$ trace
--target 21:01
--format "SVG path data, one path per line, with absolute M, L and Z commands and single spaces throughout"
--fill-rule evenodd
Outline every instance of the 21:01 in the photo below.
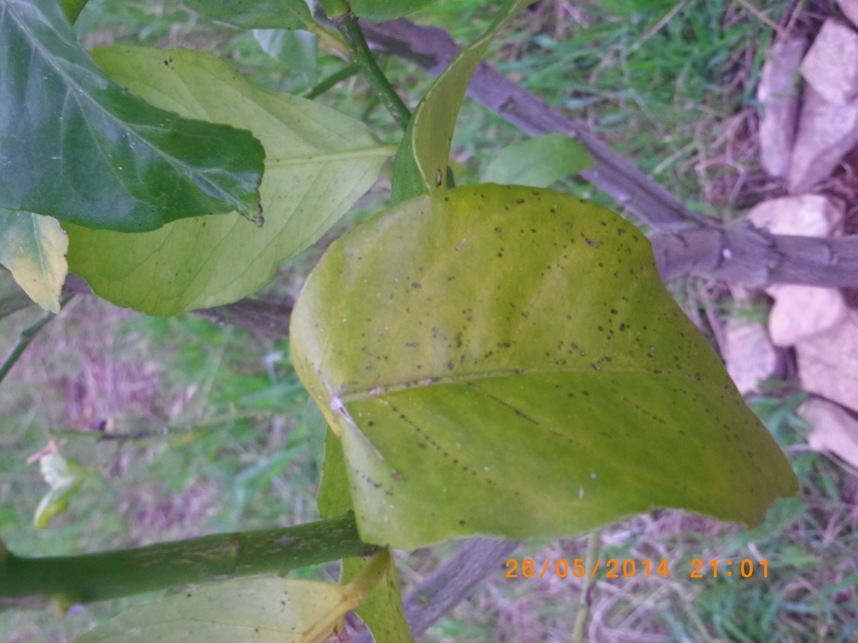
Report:
M 736 561 L 736 568 L 733 567 L 734 561 L 728 559 L 722 566 L 722 575 L 725 571 L 727 577 L 733 577 L 735 568 L 738 571 L 735 573 L 743 578 L 750 578 L 761 573 L 763 578 L 768 578 L 768 562 L 766 558 L 759 561 L 745 558 L 740 561 Z M 702 559 L 692 559 L 691 564 L 692 570 L 690 574 L 690 578 L 697 578 L 701 579 L 707 577 L 708 573 L 703 570 L 705 564 Z M 719 566 L 719 562 L 716 558 L 707 562 L 711 568 L 711 578 L 718 578 Z M 757 566 L 762 569 L 760 573 Z

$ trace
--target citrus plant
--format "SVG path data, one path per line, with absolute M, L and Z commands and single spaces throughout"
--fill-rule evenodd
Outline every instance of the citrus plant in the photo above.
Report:
M 486 32 L 460 52 L 430 86 L 412 114 L 375 62 L 358 21 L 399 18 L 432 0 L 324 0 L 314 13 L 303 0 L 186 0 L 200 14 L 242 29 L 299 30 L 341 50 L 366 78 L 404 132 L 398 146 L 384 145 L 369 126 L 308 98 L 266 90 L 209 52 L 123 46 L 84 51 L 72 27 L 86 0 L 0 0 L 0 260 L 34 301 L 57 313 L 67 271 L 85 279 L 96 294 L 119 305 L 161 317 L 242 300 L 270 282 L 279 266 L 321 239 L 373 184 L 392 157 L 390 207 L 332 243 L 304 286 L 288 328 L 296 370 L 329 424 L 319 508 L 324 520 L 292 528 L 230 534 L 83 556 L 25 559 L 0 546 L 0 606 L 24 608 L 54 603 L 61 607 L 216 579 L 220 580 L 126 612 L 78 639 L 83 642 L 123 640 L 325 641 L 354 609 L 379 641 L 410 641 L 390 549 L 413 549 L 475 534 L 501 539 L 572 536 L 655 507 L 681 508 L 725 520 L 757 524 L 774 500 L 797 492 L 797 479 L 776 443 L 743 401 L 716 355 L 662 285 L 647 237 L 618 214 L 544 187 L 589 163 L 585 150 L 569 138 L 555 135 L 529 141 L 498 156 L 484 174 L 491 182 L 457 188 L 449 160 L 453 128 L 470 79 L 492 37 L 527 3 L 504 1 Z M 56 513 L 81 482 L 58 455 L 46 459 L 54 486 L 42 519 Z M 302 566 L 343 559 L 342 585 L 285 579 L 277 575 Z

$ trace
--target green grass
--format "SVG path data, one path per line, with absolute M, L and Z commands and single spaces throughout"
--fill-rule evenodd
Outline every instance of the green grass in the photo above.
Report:
M 313 518 L 325 425 L 291 371 L 288 341 L 269 341 L 190 317 L 161 320 L 121 313 L 104 304 L 79 301 L 42 333 L 4 384 L 0 406 L 0 534 L 14 552 L 39 555 L 88 551 L 229 530 L 306 522 Z M 753 155 L 737 155 L 754 115 L 754 88 L 771 30 L 739 4 L 720 0 L 614 2 L 543 2 L 519 18 L 491 48 L 487 59 L 549 103 L 586 122 L 692 206 L 729 217 L 745 175 L 756 170 Z M 597 640 L 662 641 L 848 641 L 858 636 L 858 509 L 854 478 L 827 458 L 805 449 L 806 428 L 794 412 L 802 397 L 785 389 L 750 401 L 791 458 L 803 484 L 800 496 L 777 503 L 761 526 L 748 530 L 666 510 L 635 518 L 604 530 L 602 558 L 669 560 L 670 578 L 624 578 L 596 583 L 593 596 L 593 630 Z M 129 40 L 149 45 L 213 47 L 228 56 L 256 81 L 274 89 L 304 90 L 283 64 L 265 55 L 250 35 L 199 20 L 177 2 L 91 0 L 77 27 L 90 45 Z M 500 571 L 432 629 L 428 641 L 568 641 L 581 584 L 573 578 L 506 579 Z M 53 438 L 60 440 L 64 454 L 95 471 L 107 484 L 84 486 L 62 515 L 41 533 L 32 526 L 33 512 L 47 486 L 26 458 Z M 68 641 L 97 622 L 142 599 L 136 598 L 93 606 L 59 620 L 49 612 L 0 613 L 0 641 Z M 523 138 L 513 127 L 466 101 L 454 141 L 454 158 L 463 163 L 460 183 L 472 182 L 497 149 Z M 369 122 L 385 141 L 395 141 L 400 133 L 360 80 L 352 78 L 323 95 L 319 100 Z M 415 18 L 447 28 L 461 45 L 474 37 L 491 21 L 492 1 L 451 0 Z M 770 578 L 688 578 L 691 559 L 743 560 L 767 558 Z M 286 267 L 265 295 L 280 301 L 293 294 L 321 251 L 316 248 Z M 412 106 L 432 79 L 405 63 L 392 59 L 381 63 Z M 584 541 L 527 544 L 515 556 L 537 560 L 583 557 Z M 429 573 L 442 555 L 417 552 L 402 559 L 402 576 L 410 585 Z M 0 351 L 5 352 L 36 313 L 28 310 L 0 323 Z M 380 207 L 387 193 L 382 186 L 342 227 Z M 103 424 L 107 431 L 131 437 L 103 442 L 79 430 Z M 318 78 L 334 73 L 343 63 L 324 53 L 319 59 Z M 769 2 L 764 11 L 777 21 L 792 3 Z M 736 313 L 729 302 L 713 311 L 719 317 Z M 567 180 L 564 189 L 582 191 L 579 182 Z M 331 569 L 306 571 L 331 578 Z

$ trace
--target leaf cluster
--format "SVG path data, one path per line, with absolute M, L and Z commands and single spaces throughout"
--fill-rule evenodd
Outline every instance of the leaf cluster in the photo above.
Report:
M 655 507 L 678 507 L 728 520 L 757 524 L 773 500 L 796 492 L 796 478 L 778 446 L 736 391 L 717 357 L 661 284 L 648 241 L 635 227 L 612 212 L 544 187 L 591 164 L 586 150 L 567 137 L 549 136 L 511 147 L 487 166 L 484 184 L 457 188 L 449 160 L 453 132 L 468 84 L 492 37 L 526 6 L 524 0 L 506 0 L 485 32 L 464 48 L 429 87 L 412 114 L 397 95 L 363 39 L 358 20 L 397 18 L 430 3 L 399 0 L 321 0 L 330 23 L 312 14 L 303 0 L 188 1 L 192 10 L 243 30 L 300 30 L 348 54 L 352 72 L 357 68 L 405 130 L 398 146 L 385 145 L 365 124 L 310 99 L 263 89 L 212 53 L 139 47 L 110 47 L 86 52 L 71 27 L 85 3 L 48 0 L 0 0 L 0 259 L 35 300 L 57 311 L 68 243 L 68 269 L 112 303 L 161 316 L 238 301 L 269 283 L 280 265 L 320 240 L 375 182 L 392 156 L 390 207 L 331 244 L 305 285 L 294 309 L 289 335 L 296 370 L 329 426 L 319 507 L 327 528 L 347 523 L 331 559 L 371 549 L 371 558 L 345 558 L 342 585 L 276 580 L 238 580 L 181 594 L 128 613 L 82 637 L 80 641 L 153 640 L 181 632 L 191 640 L 232 641 L 246 630 L 278 640 L 321 641 L 341 627 L 345 612 L 355 609 L 380 642 L 410 639 L 390 548 L 412 549 L 474 534 L 514 539 L 577 534 Z M 0 562 L 33 582 L 31 593 L 47 595 L 63 607 L 108 595 L 114 582 L 117 596 L 153 588 L 118 578 L 115 560 L 105 558 L 98 583 L 52 587 L 40 570 L 51 564 L 7 555 Z M 82 483 L 73 464 L 52 453 L 43 462 L 53 489 L 39 515 L 44 524 Z M 245 551 L 241 534 L 220 544 L 237 560 L 227 577 L 270 570 L 272 549 Z M 211 556 L 208 542 L 158 550 L 162 565 Z M 278 56 L 296 39 L 271 31 L 256 34 L 263 46 Z M 296 555 L 292 536 L 285 532 L 275 540 L 286 570 Z M 129 551 L 131 564 L 151 564 L 150 552 Z M 165 574 L 166 587 L 197 580 Z M 93 561 L 55 560 L 67 570 Z M 21 596 L 6 586 L 0 574 L 0 596 Z

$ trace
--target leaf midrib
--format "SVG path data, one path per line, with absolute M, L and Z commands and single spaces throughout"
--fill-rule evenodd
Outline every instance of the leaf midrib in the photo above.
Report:
M 80 94 L 99 111 L 149 149 L 153 151 L 181 175 L 195 177 L 212 188 L 215 193 L 224 195 L 228 201 L 234 203 L 239 211 L 244 209 L 242 201 L 233 198 L 231 194 L 209 179 L 205 173 L 198 172 L 177 158 L 167 154 L 143 137 L 134 129 L 111 111 L 105 108 L 61 66 L 53 63 L 57 58 L 44 48 L 16 10 L 16 0 L 4 3 L 12 19 L 34 49 L 39 52 L 44 63 L 65 81 L 67 97 L 71 96 L 79 105 L 81 99 L 69 87 L 79 90 Z M 128 92 L 129 97 L 142 101 L 148 108 L 159 110 L 182 120 L 193 120 L 183 118 L 173 112 L 159 108 Z M 94 68 L 87 71 L 95 71 L 107 80 L 109 90 L 111 85 L 119 86 L 91 63 Z M 81 110 L 86 118 L 87 124 L 91 126 L 85 110 L 81 105 Z M 126 185 L 120 178 L 121 174 L 114 173 L 122 186 Z M 35 6 L 41 15 L 45 15 L 42 7 Z M 163 125 L 158 130 L 164 131 Z
M 589 364 L 587 368 L 540 368 L 506 369 L 469 374 L 434 376 L 378 386 L 351 392 L 343 390 L 335 397 L 342 403 L 362 401 L 385 395 L 435 386 L 462 384 L 466 385 L 485 380 L 532 375 L 564 375 L 585 374 L 592 372 L 593 377 L 606 377 L 619 374 L 649 374 L 660 378 L 671 377 L 686 379 L 687 373 L 663 370 L 656 375 L 651 369 L 637 368 L 622 368 L 610 367 L 596 372 Z M 696 384 L 703 385 L 713 384 L 704 380 Z

